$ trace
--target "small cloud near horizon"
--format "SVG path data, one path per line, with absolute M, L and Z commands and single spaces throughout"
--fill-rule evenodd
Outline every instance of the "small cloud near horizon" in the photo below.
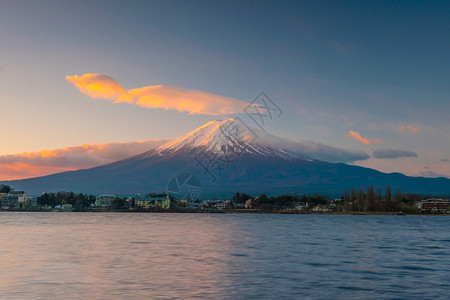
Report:
M 125 90 L 114 78 L 101 74 L 91 74 L 87 73 L 80 76 L 76 75 L 70 76 L 66 76 L 66 80 L 74 85 L 78 88 L 80 92 L 95 99 L 103 99 L 110 100 L 114 103 L 127 103 L 146 108 L 155 109 L 176 110 L 180 112 L 186 112 L 190 114 L 215 115 L 228 115 L 236 113 L 241 113 L 248 103 L 237 99 L 217 95 L 197 90 L 186 90 L 182 88 L 158 85 L 147 86 L 135 89 Z
M 381 149 L 379 150 L 375 150 L 372 155 L 373 158 L 378 159 L 392 159 L 408 157 L 418 157 L 417 153 L 416 153 L 412 151 L 404 150 L 398 149 L 400 150 L 390 149 Z
M 380 143 L 382 141 L 379 139 L 369 139 L 361 136 L 360 133 L 359 133 L 355 131 L 349 131 L 347 135 L 347 137 L 358 141 L 364 144 L 369 145 L 375 144 L 375 145 Z
M 413 133 L 411 134 L 416 134 L 421 132 L 421 128 L 417 127 L 414 127 L 410 125 L 404 126 L 403 124 L 402 126 L 398 126 L 397 128 L 399 131 Z

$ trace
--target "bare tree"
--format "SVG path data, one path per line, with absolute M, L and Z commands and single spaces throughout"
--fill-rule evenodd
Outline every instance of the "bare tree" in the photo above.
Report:
M 385 201 L 386 201 L 385 203 L 387 207 L 388 210 L 392 211 L 392 202 L 391 189 L 389 185 L 387 185 L 385 195 Z

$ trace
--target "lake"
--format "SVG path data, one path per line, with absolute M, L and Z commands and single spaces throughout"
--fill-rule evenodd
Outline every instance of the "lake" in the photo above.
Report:
M 0 217 L 0 299 L 281 299 L 447 299 L 450 288 L 450 218 L 443 216 L 387 216 L 239 214 L 99 213 L 43 213 L 1 212 Z

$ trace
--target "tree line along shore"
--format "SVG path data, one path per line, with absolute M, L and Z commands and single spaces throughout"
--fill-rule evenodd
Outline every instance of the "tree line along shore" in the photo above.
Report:
M 303 194 L 292 195 L 269 196 L 264 193 L 254 197 L 250 194 L 238 192 L 230 199 L 210 199 L 206 200 L 194 199 L 176 199 L 173 195 L 162 193 L 137 194 L 124 197 L 112 194 L 92 195 L 70 192 L 44 193 L 36 197 L 26 197 L 25 191 L 16 191 L 5 185 L 0 185 L 0 208 L 5 211 L 109 211 L 132 212 L 217 212 L 240 213 L 322 213 L 345 214 L 391 214 L 406 213 L 410 214 L 425 213 L 447 213 L 450 209 L 450 200 L 443 198 L 435 198 L 430 195 L 423 195 L 407 193 L 402 193 L 398 188 L 392 189 L 388 185 L 383 192 L 380 187 L 376 189 L 372 186 L 365 188 L 345 190 L 341 198 L 332 198 L 318 194 L 309 195 Z

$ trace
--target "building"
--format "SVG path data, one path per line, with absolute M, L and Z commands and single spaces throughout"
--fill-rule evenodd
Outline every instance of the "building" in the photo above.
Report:
M 307 210 L 309 206 L 308 207 L 308 202 L 294 202 L 293 205 L 295 210 Z
M 252 205 L 253 199 L 249 199 L 245 201 L 245 206 L 244 204 L 245 209 L 251 209 L 252 207 Z
M 234 203 L 234 208 L 237 209 L 244 209 L 245 207 L 245 203 Z
M 147 209 L 154 208 L 159 207 L 157 208 L 168 209 L 170 208 L 170 200 L 169 196 L 164 196 L 166 197 L 150 197 L 142 199 L 136 199 L 135 202 L 135 206 Z
M 187 204 L 187 208 L 190 209 L 203 209 L 203 203 L 192 202 L 188 202 Z
M 317 205 L 313 207 L 312 210 L 314 212 L 324 213 L 328 213 L 333 211 L 333 208 L 328 205 Z
M 17 191 L 13 190 L 8 193 L 9 196 L 17 197 L 18 203 L 22 203 L 27 201 L 27 196 L 25 192 L 26 191 Z
M 27 201 L 27 197 L 25 192 L 23 191 L 10 191 L 10 192 L 6 194 L 2 194 L 1 199 L 1 203 L 2 209 L 6 209 L 17 208 L 23 203 Z
M 228 204 L 229 206 L 230 201 L 218 201 L 218 202 L 214 204 L 214 208 L 218 210 L 222 210 L 226 208 L 227 206 Z
M 212 200 L 207 200 L 203 201 L 204 207 L 205 208 L 211 209 L 222 210 L 228 207 L 231 203 L 231 201 L 229 200 L 219 200 L 216 199 Z
M 127 206 L 129 209 L 134 208 L 135 204 L 135 198 L 131 197 L 130 197 L 128 198 L 127 198 L 126 202 Z
M 111 205 L 113 200 L 117 199 L 118 197 L 117 195 L 111 194 L 104 194 L 97 196 L 95 202 L 95 207 L 104 208 L 109 208 Z
M 18 196 L 6 195 L 4 196 L 3 196 L 1 201 L 2 209 L 8 209 L 15 208 L 19 207 Z
M 37 198 L 33 197 L 28 197 L 28 201 L 30 202 L 30 206 L 35 207 L 33 206 L 37 206 Z
M 422 200 L 418 205 L 421 210 L 421 212 L 445 212 L 449 211 L 450 204 L 450 200 L 448 199 L 444 199 L 432 198 L 430 199 Z
M 61 208 L 65 210 L 63 211 L 72 211 L 73 209 L 73 208 L 72 204 L 65 203 L 67 204 L 63 204 L 62 203 Z
M 4 193 L 0 193 L 0 206 L 3 206 L 2 198 L 6 196 L 8 194 Z

